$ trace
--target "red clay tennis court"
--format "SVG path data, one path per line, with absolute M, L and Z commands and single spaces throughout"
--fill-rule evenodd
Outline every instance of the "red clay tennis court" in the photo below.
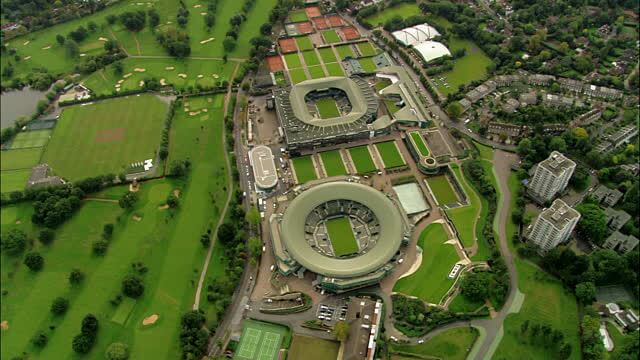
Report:
M 288 39 L 280 39 L 278 42 L 282 53 L 286 53 L 295 52 L 297 51 L 297 46 L 295 40 L 291 38 L 286 38 Z
M 274 56 L 270 56 L 266 58 L 267 64 L 271 72 L 275 72 L 284 70 L 284 64 L 282 58 L 278 55 Z
M 318 17 L 320 18 L 315 18 L 311 20 L 314 22 L 316 29 L 321 30 L 326 29 L 330 26 L 327 23 L 326 19 L 323 17 Z
M 296 23 L 298 31 L 302 34 L 306 34 L 313 33 L 314 31 L 312 24 L 309 22 Z
M 309 7 L 305 8 L 306 15 L 310 18 L 318 17 L 321 16 L 321 12 L 319 7 Z
M 332 15 L 327 18 L 327 19 L 331 27 L 336 27 L 344 25 L 344 23 L 341 17 L 337 15 Z
M 360 34 L 359 33 L 354 27 L 349 26 L 339 29 L 342 31 L 344 39 L 347 41 L 358 39 L 360 38 Z

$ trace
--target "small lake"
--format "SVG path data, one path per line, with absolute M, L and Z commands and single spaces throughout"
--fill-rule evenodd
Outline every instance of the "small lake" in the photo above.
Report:
M 19 117 L 23 116 L 31 116 L 36 110 L 37 104 L 40 100 L 45 99 L 46 92 L 38 91 L 26 87 L 21 90 L 15 90 L 3 92 L 0 96 L 0 127 L 4 128 L 12 126 Z

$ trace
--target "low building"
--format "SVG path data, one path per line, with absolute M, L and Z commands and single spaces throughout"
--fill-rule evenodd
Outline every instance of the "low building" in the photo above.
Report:
M 517 100 L 512 98 L 508 98 L 502 105 L 502 110 L 508 113 L 512 113 L 516 111 L 520 106 L 520 102 Z
M 582 93 L 584 87 L 584 83 L 580 81 L 572 79 L 566 78 L 559 78 L 558 81 L 557 81 L 561 88 L 565 89 L 565 90 L 573 92 L 577 94 Z
M 532 85 L 543 86 L 547 86 L 551 84 L 551 82 L 555 81 L 555 76 L 549 75 L 538 74 L 534 74 L 529 76 L 528 76 L 527 80 L 528 84 Z
M 250 151 L 249 156 L 250 163 L 253 169 L 253 173 L 258 190 L 267 191 L 276 187 L 278 183 L 278 176 L 272 151 L 268 146 L 260 145 L 255 147 Z
M 530 105 L 536 105 L 538 101 L 538 97 L 536 93 L 537 92 L 530 92 L 528 93 L 524 93 L 520 95 L 518 99 L 522 107 Z
M 623 195 L 619 190 L 615 189 L 610 189 L 603 185 L 599 185 L 596 190 L 595 189 L 590 195 L 597 199 L 599 203 L 604 205 L 608 207 L 612 207 L 618 202 Z
M 602 117 L 602 109 L 598 108 L 595 108 L 585 113 L 580 115 L 570 122 L 570 126 L 574 127 L 590 125 L 597 120 Z
M 638 134 L 638 127 L 634 125 L 629 125 L 621 128 L 613 134 L 609 136 L 608 141 L 612 143 L 612 145 L 616 148 L 623 144 L 628 142 L 632 138 Z
M 526 238 L 538 246 L 543 251 L 547 251 L 554 248 L 560 244 L 566 242 L 581 216 L 579 212 L 567 205 L 564 201 L 557 199 L 552 203 L 551 207 L 544 209 L 529 228 Z
M 344 354 L 342 359 L 347 360 L 373 360 L 375 355 L 376 341 L 379 331 L 382 314 L 382 302 L 366 298 L 351 297 L 348 306 L 346 320 L 349 326 L 349 330 L 347 338 L 344 344 Z
M 473 89 L 473 90 L 469 91 L 465 96 L 471 103 L 474 103 L 485 97 L 495 91 L 496 87 L 496 83 L 490 80 L 489 80 Z
M 618 231 L 615 231 L 608 237 L 603 245 L 603 248 L 610 249 L 614 250 L 620 253 L 625 254 L 633 250 L 638 246 L 639 240 L 635 236 L 631 235 L 627 235 L 623 234 Z
M 620 165 L 620 168 L 631 173 L 632 174 L 637 176 L 640 172 L 640 165 L 636 163 L 632 163 L 634 164 L 626 164 Z
M 521 80 L 520 76 L 516 75 L 500 75 L 494 77 L 493 80 L 496 84 L 499 87 L 510 86 L 514 84 L 514 83 L 521 82 Z
M 573 98 L 555 94 L 551 94 L 547 93 L 542 98 L 544 104 L 548 106 L 561 107 L 565 107 L 580 106 L 583 104 L 578 100 Z
M 607 225 L 611 230 L 616 231 L 621 229 L 624 225 L 626 223 L 631 219 L 631 215 L 626 212 L 622 210 L 617 210 L 610 207 L 604 210 L 606 217 Z
M 66 183 L 61 177 L 52 175 L 52 171 L 50 167 L 46 164 L 40 164 L 33 167 L 31 174 L 27 182 L 26 187 L 29 188 L 48 187 L 62 185 Z

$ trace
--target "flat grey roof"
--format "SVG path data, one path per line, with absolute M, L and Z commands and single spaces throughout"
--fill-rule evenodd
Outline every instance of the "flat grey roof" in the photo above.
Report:
M 552 151 L 548 158 L 540 162 L 539 165 L 546 169 L 556 176 L 560 175 L 563 172 L 568 169 L 576 166 L 575 162 L 571 160 L 566 157 L 561 153 L 557 151 Z
M 400 202 L 406 213 L 410 215 L 428 210 L 429 208 L 425 200 L 421 190 L 417 183 L 414 182 L 405 184 L 393 186 L 393 189 L 396 193 Z
M 253 148 L 250 153 L 250 159 L 253 170 L 256 183 L 261 189 L 270 189 L 277 185 L 278 178 L 272 152 L 270 148 L 264 145 L 260 145 Z
M 551 223 L 555 228 L 560 230 L 564 228 L 566 224 L 575 218 L 580 218 L 580 213 L 568 205 L 564 201 L 557 199 L 552 203 L 551 207 L 546 209 L 540 213 L 541 217 Z
M 343 181 L 338 181 L 320 184 L 304 191 L 291 201 L 282 218 L 280 237 L 289 255 L 305 268 L 313 272 L 329 277 L 345 278 L 361 276 L 376 270 L 388 263 L 398 250 L 404 237 L 402 214 L 393 202 L 384 194 L 371 187 L 362 184 Z M 341 199 L 358 202 L 367 207 L 375 214 L 380 224 L 380 235 L 376 245 L 366 253 L 350 258 L 343 259 L 327 257 L 313 249 L 305 239 L 305 224 L 308 214 L 318 206 L 328 201 Z

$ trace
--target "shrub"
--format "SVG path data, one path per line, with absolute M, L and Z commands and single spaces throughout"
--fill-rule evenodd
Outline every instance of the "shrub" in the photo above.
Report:
M 53 240 L 55 236 L 55 234 L 53 230 L 46 228 L 40 232 L 39 237 L 40 242 L 46 245 L 50 244 Z
M 78 334 L 73 338 L 72 345 L 72 349 L 77 353 L 84 354 L 88 353 L 91 349 L 95 341 L 95 338 L 88 336 L 84 334 Z
M 106 351 L 105 355 L 108 360 L 127 360 L 129 357 L 129 352 L 128 345 L 120 342 L 117 342 L 110 344 Z
M 101 239 L 93 242 L 92 249 L 94 254 L 99 256 L 103 256 L 106 252 L 108 248 L 109 243 L 105 240 Z
M 16 229 L 12 229 L 5 235 L 2 238 L 1 244 L 3 252 L 10 256 L 15 256 L 21 254 L 24 250 L 26 246 L 26 233 L 20 230 Z
M 71 285 L 76 285 L 81 283 L 84 279 L 84 273 L 80 270 L 76 268 L 71 271 L 69 275 L 69 281 Z
M 44 258 L 37 252 L 30 252 L 25 256 L 24 263 L 30 270 L 35 271 L 39 271 L 43 268 L 44 264 Z
M 45 347 L 48 341 L 48 336 L 43 331 L 39 331 L 31 340 L 32 344 L 37 347 L 41 348 Z
M 92 314 L 87 314 L 83 319 L 81 327 L 81 333 L 90 336 L 95 336 L 97 333 L 99 325 L 98 319 Z
M 53 300 L 50 310 L 54 315 L 63 315 L 68 309 L 69 305 L 69 301 L 65 298 L 61 297 L 58 297 Z
M 141 296 L 144 292 L 144 285 L 141 279 L 134 275 L 127 275 L 122 282 L 122 292 L 127 296 L 133 298 L 137 298 Z

